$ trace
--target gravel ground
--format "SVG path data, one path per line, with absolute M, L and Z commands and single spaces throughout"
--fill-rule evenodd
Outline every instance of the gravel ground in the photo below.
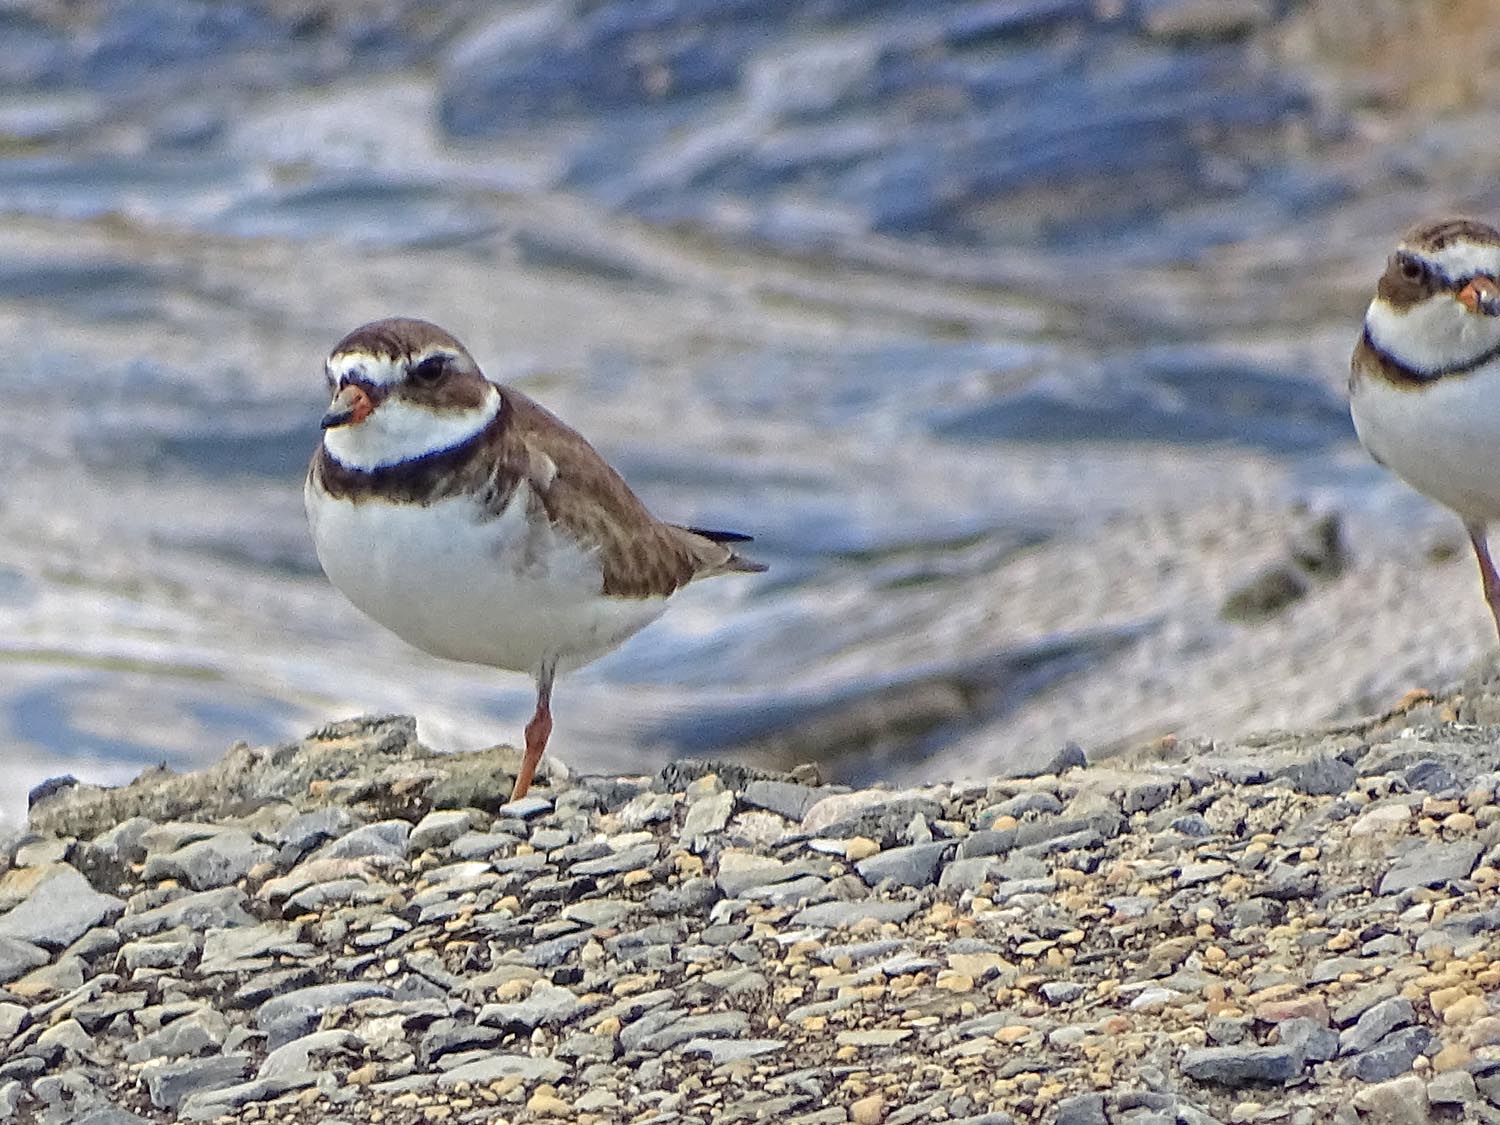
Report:
M 525 800 L 507 803 L 514 750 L 435 756 L 417 743 L 410 718 L 353 719 L 281 748 L 235 747 L 214 769 L 182 777 L 157 770 L 118 790 L 66 785 L 36 796 L 29 830 L 0 849 L 0 1119 L 121 1125 L 137 1121 L 727 1123 L 1056 1122 L 1060 1125 L 1500 1121 L 1500 678 L 1487 665 L 1442 699 L 1417 695 L 1397 712 L 1361 723 L 1220 745 L 1165 742 L 1100 764 L 1067 747 L 1035 777 L 856 791 L 725 765 L 679 762 L 651 779 L 550 776 Z

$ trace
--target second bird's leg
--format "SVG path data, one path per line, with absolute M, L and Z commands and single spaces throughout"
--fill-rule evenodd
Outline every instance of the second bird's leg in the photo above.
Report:
M 1500 577 L 1497 573 L 1488 548 L 1486 524 L 1466 522 L 1465 526 L 1470 538 L 1478 563 L 1481 576 L 1484 594 L 1496 624 L 1497 635 L 1500 635 Z
M 522 798 L 528 791 L 536 769 L 542 756 L 552 729 L 552 719 L 550 711 L 550 699 L 555 669 L 555 664 L 549 663 L 543 666 L 537 678 L 537 700 L 535 712 L 525 728 L 525 750 L 521 766 L 516 778 L 511 800 Z

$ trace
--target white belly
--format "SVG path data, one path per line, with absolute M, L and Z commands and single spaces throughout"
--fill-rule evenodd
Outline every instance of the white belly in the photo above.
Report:
M 591 555 L 547 525 L 536 525 L 525 519 L 527 494 L 523 484 L 501 517 L 481 520 L 473 503 L 464 496 L 426 506 L 330 499 L 308 485 L 305 499 L 317 556 L 330 581 L 359 609 L 414 646 L 441 657 L 536 674 L 545 662 L 555 661 L 559 670 L 578 667 L 613 649 L 662 613 L 667 599 L 604 597 L 599 565 Z
M 1366 377 L 1356 381 L 1351 398 L 1351 412 L 1359 439 L 1374 456 L 1414 488 L 1459 513 L 1465 520 L 1481 522 L 1500 520 L 1500 368 L 1490 367 L 1469 375 L 1444 377 L 1418 390 L 1402 390 L 1376 378 Z

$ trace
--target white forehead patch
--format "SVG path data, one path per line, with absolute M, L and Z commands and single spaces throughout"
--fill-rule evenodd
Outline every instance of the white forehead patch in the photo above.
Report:
M 1477 274 L 1500 275 L 1500 245 L 1478 243 L 1465 239 L 1459 239 L 1435 252 L 1412 251 L 1434 263 L 1450 280 L 1464 280 Z
M 336 385 L 349 378 L 377 386 L 391 386 L 405 379 L 406 360 L 386 356 L 379 356 L 356 352 L 338 354 L 330 357 L 326 365 L 328 377 Z
M 387 398 L 362 422 L 335 427 L 323 432 L 323 446 L 329 454 L 348 468 L 372 470 L 439 452 L 456 446 L 478 434 L 497 416 L 502 404 L 498 389 L 487 385 L 485 401 L 476 408 L 459 411 L 433 411 L 395 397 Z

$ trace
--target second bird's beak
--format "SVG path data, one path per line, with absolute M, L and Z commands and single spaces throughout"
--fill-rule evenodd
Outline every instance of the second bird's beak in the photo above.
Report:
M 1481 275 L 1475 277 L 1462 287 L 1457 294 L 1458 301 L 1471 312 L 1493 317 L 1500 316 L 1500 285 L 1494 279 Z
M 359 386 L 351 383 L 344 386 L 338 391 L 320 422 L 321 428 L 325 430 L 363 421 L 374 410 L 374 404 L 367 392 Z

